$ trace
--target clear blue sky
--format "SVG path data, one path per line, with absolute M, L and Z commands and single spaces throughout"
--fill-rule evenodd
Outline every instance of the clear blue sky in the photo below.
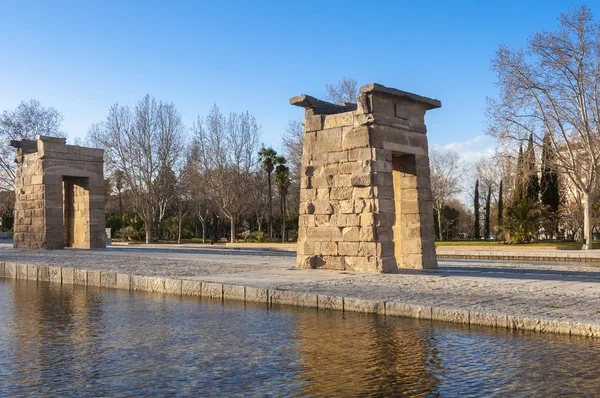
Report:
M 495 3 L 478 1 L 376 1 L 370 2 L 284 1 L 138 2 L 118 1 L 0 1 L 0 110 L 15 108 L 22 100 L 34 98 L 59 110 L 65 116 L 64 127 L 70 139 L 84 136 L 92 123 L 103 120 L 110 106 L 116 102 L 132 105 L 146 93 L 175 103 L 189 127 L 198 114 L 205 115 L 214 102 L 224 111 L 250 111 L 262 126 L 264 143 L 277 147 L 288 120 L 302 118 L 302 110 L 288 105 L 289 97 L 303 93 L 323 97 L 326 83 L 333 83 L 345 76 L 354 77 L 361 85 L 374 82 L 442 100 L 443 107 L 427 114 L 430 144 L 441 146 L 449 145 L 461 151 L 482 151 L 489 143 L 487 138 L 481 138 L 485 130 L 485 97 L 496 93 L 490 61 L 501 42 L 513 47 L 522 47 L 529 36 L 542 29 L 555 29 L 558 15 L 577 3 L 568 1 L 503 1 Z M 587 2 L 599 18 L 600 2 Z

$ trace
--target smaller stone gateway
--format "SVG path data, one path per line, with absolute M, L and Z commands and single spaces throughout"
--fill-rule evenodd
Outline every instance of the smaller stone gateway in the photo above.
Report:
M 424 118 L 426 111 L 441 107 L 440 101 L 373 83 L 361 87 L 357 103 L 337 105 L 306 95 L 290 98 L 290 104 L 305 108 L 305 131 L 303 148 L 297 268 L 322 268 L 363 272 L 392 273 L 401 268 L 437 268 L 427 136 Z
M 103 173 L 103 161 L 104 151 L 100 149 L 68 145 L 64 138 L 36 136 L 35 140 L 10 141 L 9 145 L 16 148 L 15 207 L 14 238 L 14 248 L 23 249 L 61 249 L 65 247 L 82 248 L 105 248 L 104 182 Z

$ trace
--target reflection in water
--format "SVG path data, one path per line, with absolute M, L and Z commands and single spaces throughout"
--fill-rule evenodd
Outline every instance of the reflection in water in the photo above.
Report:
M 410 320 L 285 308 L 270 310 L 258 305 L 226 304 L 183 298 L 69 286 L 0 279 L 0 396 L 41 395 L 80 395 L 95 396 L 136 395 L 225 396 L 236 395 L 265 396 L 393 396 L 522 395 L 593 394 L 600 390 L 596 361 L 600 352 L 600 345 L 596 340 L 509 332 L 484 328 L 473 330 L 463 327 Z
M 342 396 L 361 395 L 388 396 L 392 392 L 401 392 L 412 396 L 430 393 L 436 390 L 437 382 L 429 370 L 436 366 L 437 353 L 428 330 L 419 328 L 417 321 L 403 320 L 405 324 L 412 324 L 410 328 L 399 328 L 381 317 L 345 316 L 342 322 L 339 313 L 329 312 L 322 312 L 309 317 L 300 317 L 297 322 L 299 341 L 299 362 L 303 364 L 304 375 L 309 382 L 303 386 L 303 395 L 322 396 L 334 392 Z

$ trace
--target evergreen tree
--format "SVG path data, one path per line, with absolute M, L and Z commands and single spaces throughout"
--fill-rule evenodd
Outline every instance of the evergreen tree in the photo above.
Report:
M 515 173 L 515 177 L 513 195 L 513 203 L 518 204 L 522 202 L 524 197 L 523 186 L 523 175 L 524 159 L 523 148 L 522 143 L 519 148 L 519 152 L 518 155 L 516 168 Z
M 490 217 L 491 195 L 491 190 L 492 192 L 491 186 L 492 185 L 488 186 L 487 194 L 485 207 L 484 226 L 484 239 L 487 240 L 490 235 Z
M 502 226 L 503 220 L 503 181 L 501 180 L 499 185 L 498 202 L 498 225 L 501 229 Z
M 480 211 L 479 204 L 479 180 L 476 181 L 474 196 L 474 232 L 473 230 L 474 235 L 473 239 L 479 239 L 480 235 L 480 220 L 479 209 Z
M 530 135 L 526 152 L 525 157 L 524 167 L 525 177 L 525 198 L 529 200 L 534 203 L 537 203 L 539 199 L 540 187 L 536 164 L 535 149 L 534 151 L 533 139 L 532 135 Z
M 559 211 L 560 200 L 558 176 L 553 156 L 550 150 L 550 137 L 547 133 L 543 141 L 541 165 L 541 179 L 540 183 L 541 199 L 542 204 L 545 205 L 550 212 L 555 213 Z

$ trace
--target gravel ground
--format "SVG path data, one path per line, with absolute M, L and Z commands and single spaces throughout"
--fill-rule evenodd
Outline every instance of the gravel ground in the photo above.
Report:
M 600 324 L 600 267 L 590 263 L 530 262 L 516 262 L 485 260 L 439 260 L 440 269 L 432 271 L 406 270 L 394 275 L 377 275 L 321 270 L 293 270 L 295 257 L 292 253 L 273 253 L 216 249 L 139 248 L 133 249 L 115 248 L 106 250 L 21 251 L 2 247 L 0 251 L 0 261 L 102 270 L 147 276 L 192 277 L 199 280 L 253 286 L 268 286 L 274 288 L 327 295 L 386 301 L 393 301 L 424 306 L 440 306 L 486 312 L 578 322 Z

